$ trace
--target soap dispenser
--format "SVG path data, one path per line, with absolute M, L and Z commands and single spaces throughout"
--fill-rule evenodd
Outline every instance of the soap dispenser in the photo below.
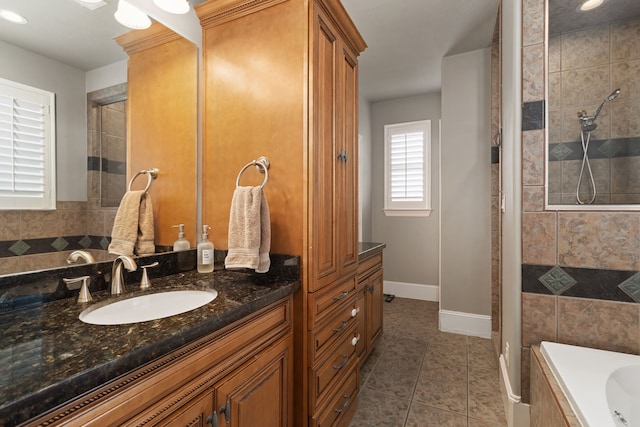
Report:
M 176 251 L 182 251 L 190 249 L 190 245 L 189 241 L 184 238 L 184 224 L 180 224 L 178 225 L 173 225 L 172 228 L 179 228 L 178 238 L 179 239 L 174 242 L 173 246 L 173 250 Z
M 211 227 L 207 225 L 203 225 L 201 240 L 197 246 L 197 269 L 199 273 L 208 273 L 214 271 L 214 247 L 213 243 L 208 240 L 208 231 Z

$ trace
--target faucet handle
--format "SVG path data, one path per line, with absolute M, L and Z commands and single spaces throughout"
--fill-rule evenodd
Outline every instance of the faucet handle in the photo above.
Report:
M 141 281 L 140 285 L 140 289 L 145 290 L 150 288 L 151 284 L 149 280 L 147 272 L 147 268 L 151 268 L 155 267 L 159 265 L 157 261 L 153 263 L 145 266 L 140 266 L 143 270 L 142 278 Z
M 88 284 L 91 276 L 82 276 L 75 278 L 63 278 L 63 281 L 67 284 L 72 284 L 77 282 L 82 281 L 82 283 L 79 294 L 78 298 L 77 303 L 81 304 L 82 303 L 87 303 L 93 301 L 93 299 L 90 293 L 88 288 Z

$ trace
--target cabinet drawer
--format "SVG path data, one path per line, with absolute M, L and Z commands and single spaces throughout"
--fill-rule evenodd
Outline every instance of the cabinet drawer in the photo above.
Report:
M 308 329 L 311 330 L 316 325 L 329 316 L 332 311 L 350 297 L 355 294 L 356 284 L 356 278 L 353 276 L 348 279 L 340 282 L 335 286 L 312 293 L 308 294 Z
M 383 259 L 382 257 L 382 253 L 374 255 L 363 260 L 359 262 L 357 273 L 359 278 L 357 279 L 359 280 L 366 275 L 371 273 L 370 271 L 378 268 L 382 268 L 382 263 Z
M 364 323 L 362 307 L 355 294 L 350 296 L 348 301 L 334 310 L 322 324 L 316 326 L 313 330 L 311 334 L 309 334 L 311 342 L 309 347 L 310 353 L 310 359 L 313 364 L 323 353 L 333 343 L 343 337 L 349 327 L 355 323 Z
M 345 373 L 352 369 L 358 358 L 356 350 L 357 344 L 361 338 L 357 332 L 357 325 L 355 323 L 348 328 L 347 333 L 342 340 L 338 341 L 337 346 L 332 346 L 327 356 L 322 361 L 318 363 L 315 369 L 311 369 L 311 378 L 309 379 L 310 393 L 309 397 L 311 410 L 309 412 L 314 412 L 323 401 L 329 398 L 330 392 L 336 383 L 340 382 L 340 379 L 344 377 Z
M 339 387 L 334 395 L 323 408 L 319 409 L 314 415 L 311 420 L 311 427 L 330 427 L 336 425 L 340 418 L 348 417 L 351 418 L 357 408 L 358 382 L 358 369 L 352 369 L 348 375 L 345 382 Z

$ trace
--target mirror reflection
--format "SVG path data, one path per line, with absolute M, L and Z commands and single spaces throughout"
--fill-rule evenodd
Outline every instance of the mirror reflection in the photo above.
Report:
M 629 0 L 609 0 L 592 9 L 583 6 L 585 0 L 548 0 L 548 115 L 547 178 L 548 206 L 558 205 L 570 209 L 608 209 L 636 209 L 640 201 L 640 2 Z M 586 6 L 597 4 L 591 0 Z
M 46 0 L 3 0 L 3 8 L 14 8 L 29 18 L 29 24 L 16 28 L 3 22 L 0 26 L 0 77 L 20 83 L 54 92 L 56 96 L 56 138 L 57 197 L 56 210 L 50 211 L 0 210 L 0 275 L 4 275 L 64 266 L 68 255 L 75 250 L 87 250 L 99 261 L 112 259 L 107 250 L 117 207 L 126 188 L 127 166 L 136 168 L 135 160 L 143 158 L 144 168 L 162 165 L 147 157 L 152 154 L 171 160 L 171 155 L 157 145 L 161 138 L 155 135 L 144 140 L 144 125 L 136 126 L 137 137 L 131 140 L 125 118 L 133 122 L 127 97 L 128 85 L 127 55 L 113 38 L 131 31 L 116 22 L 113 15 L 118 1 L 106 0 L 103 7 L 92 11 L 75 1 L 53 2 Z M 170 247 L 176 235 L 170 224 L 185 223 L 194 235 L 196 227 L 196 174 L 189 171 L 182 180 L 166 175 L 165 186 L 154 186 L 152 197 L 159 212 L 154 214 L 157 220 L 166 218 L 169 225 L 161 224 L 163 230 L 156 230 L 156 244 Z M 195 160 L 196 134 L 196 86 L 184 97 L 193 105 L 189 120 L 181 120 L 181 139 L 165 129 L 159 130 Z M 159 60 L 150 67 L 152 82 L 159 76 L 176 75 L 166 71 L 166 62 Z M 180 69 L 179 82 L 197 82 L 197 68 L 192 66 Z M 185 206 L 178 220 L 165 213 L 173 204 Z M 187 194 L 190 198 L 182 203 L 175 202 L 176 195 Z M 196 51 L 195 46 L 188 53 L 195 64 Z M 140 143 L 147 145 L 128 158 Z M 144 70 L 138 73 L 138 81 L 145 80 Z M 158 87 L 173 87 L 164 80 Z M 168 175 L 171 171 L 169 167 L 163 167 Z M 155 123 L 164 123 L 155 116 Z M 170 236 L 161 238 L 162 232 Z

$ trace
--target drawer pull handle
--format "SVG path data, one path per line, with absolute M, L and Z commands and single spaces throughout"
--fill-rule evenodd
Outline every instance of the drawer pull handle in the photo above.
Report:
M 357 342 L 358 343 L 360 339 L 360 334 L 356 335 L 358 336 L 352 338 L 351 342 L 352 346 L 356 346 Z
M 352 318 L 356 316 L 360 311 L 360 308 L 358 307 L 351 310 L 351 316 Z
M 337 370 L 338 370 L 345 366 L 349 358 L 349 356 L 345 354 L 343 354 L 342 357 L 343 357 L 343 361 L 338 365 L 333 365 L 333 368 Z
M 347 297 L 348 293 L 348 291 L 342 291 L 341 294 L 338 295 L 333 297 L 333 301 L 334 299 L 335 301 L 343 299 Z
M 348 406 L 350 402 L 349 396 L 348 395 L 344 395 L 345 402 L 341 408 L 337 408 L 336 407 L 335 412 L 340 413 L 344 411 Z
M 348 321 L 343 320 L 341 326 L 337 328 L 333 328 L 332 330 L 334 333 L 338 333 L 341 332 L 346 329 L 348 325 Z

